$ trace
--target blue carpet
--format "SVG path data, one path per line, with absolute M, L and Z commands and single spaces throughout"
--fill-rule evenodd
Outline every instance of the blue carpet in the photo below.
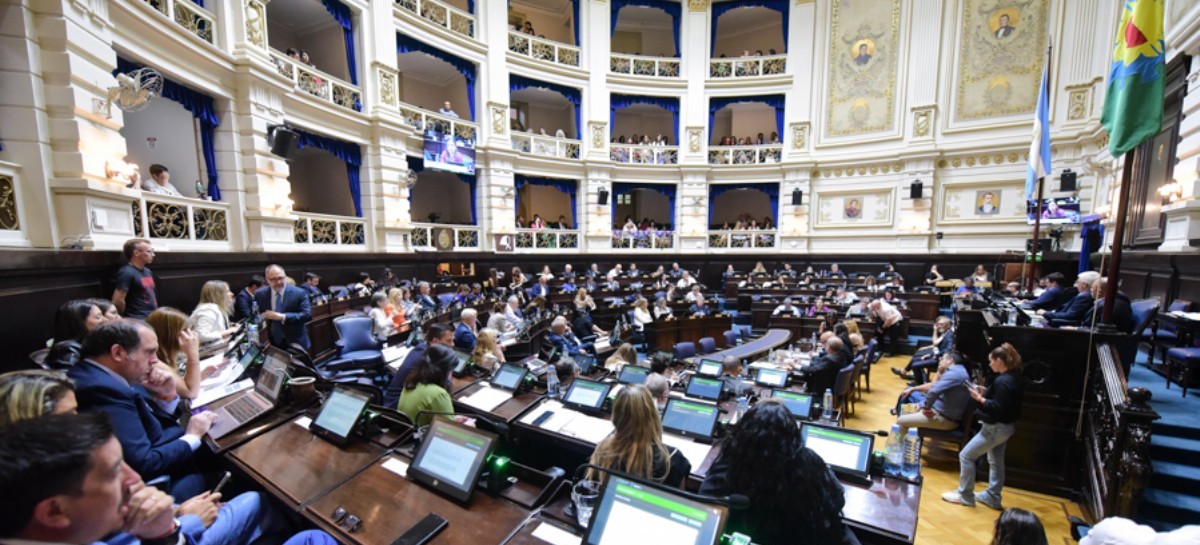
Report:
M 1200 454 L 1200 401 L 1200 392 L 1192 391 L 1184 398 L 1178 385 L 1174 385 L 1168 390 L 1163 376 L 1145 366 L 1146 354 L 1139 352 L 1137 362 L 1131 370 L 1128 382 L 1130 387 L 1144 387 L 1152 392 L 1150 404 L 1161 417 L 1152 424 L 1151 448 L 1150 453 L 1153 469 L 1149 487 L 1145 490 L 1139 509 L 1138 521 L 1161 530 L 1168 530 L 1200 520 Z

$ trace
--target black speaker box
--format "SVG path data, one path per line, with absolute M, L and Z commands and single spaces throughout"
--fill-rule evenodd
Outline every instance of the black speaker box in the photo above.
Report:
M 921 199 L 923 192 L 923 183 L 919 180 L 913 182 L 910 186 L 910 199 Z
M 1060 191 L 1077 191 L 1077 175 L 1078 174 L 1069 169 L 1065 169 L 1060 176 Z
M 298 134 L 285 128 L 278 128 L 273 133 L 271 141 L 271 153 L 284 158 L 289 159 L 293 157 L 297 149 Z
M 609 194 L 608 190 L 604 189 L 600 189 L 598 193 L 598 205 L 607 205 L 609 198 Z
M 803 199 L 803 192 L 799 189 L 795 189 L 792 193 L 792 206 L 801 206 Z

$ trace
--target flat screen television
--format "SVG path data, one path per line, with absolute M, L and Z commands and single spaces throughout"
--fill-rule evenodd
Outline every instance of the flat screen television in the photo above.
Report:
M 434 129 L 426 130 L 423 155 L 425 168 L 441 170 L 462 174 L 475 175 L 475 141 L 446 133 L 439 126 Z
M 1080 223 L 1080 200 L 1078 196 L 1059 198 L 1048 198 L 1043 200 L 1041 218 L 1041 224 L 1063 224 Z M 1038 205 L 1036 200 L 1029 200 L 1027 204 L 1027 224 L 1033 225 L 1037 216 Z

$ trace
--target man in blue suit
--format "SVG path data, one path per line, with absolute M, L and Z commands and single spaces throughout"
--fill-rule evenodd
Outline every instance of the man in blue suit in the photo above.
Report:
M 548 336 L 548 341 L 558 350 L 560 354 L 576 357 L 582 354 L 589 353 L 593 350 L 591 345 L 582 343 L 568 327 L 568 323 L 565 317 L 559 315 L 552 322 Z
M 530 299 L 542 298 L 549 301 L 550 297 L 550 290 L 548 284 L 549 277 L 545 275 L 541 275 L 538 279 L 538 283 L 533 286 L 530 290 Z
M 438 306 L 438 301 L 430 294 L 431 288 L 430 283 L 422 281 L 418 283 L 418 292 L 416 298 L 416 303 L 424 309 L 428 311 L 436 310 Z
M 174 376 L 154 366 L 158 344 L 154 330 L 144 323 L 131 320 L 120 320 L 99 326 L 86 337 L 81 349 L 81 362 L 68 371 L 76 386 L 76 395 L 81 412 L 96 412 L 109 414 L 128 465 L 147 479 L 170 476 L 170 493 L 177 498 L 190 498 L 204 492 L 207 483 L 194 465 L 194 454 L 217 415 L 209 411 L 191 416 L 186 431 L 178 425 L 181 413 Z
M 249 280 L 245 288 L 239 291 L 236 296 L 234 306 L 235 310 L 234 315 L 234 320 L 244 320 L 251 317 L 253 313 L 254 294 L 265 284 L 265 279 L 260 275 L 254 275 Z
M 1044 290 L 1037 298 L 1030 302 L 1026 303 L 1027 308 L 1038 310 L 1053 310 L 1057 308 L 1059 304 L 1058 300 L 1063 292 L 1062 284 L 1064 279 L 1062 273 L 1052 273 L 1043 278 L 1046 286 Z
M 1082 323 L 1086 315 L 1091 309 L 1094 303 L 1094 298 L 1091 292 L 1091 286 L 1099 277 L 1099 273 L 1092 271 L 1087 271 L 1080 274 L 1075 283 L 1078 292 L 1061 310 L 1048 312 L 1039 309 L 1038 313 L 1043 315 L 1053 325 L 1072 325 L 1077 326 Z
M 311 307 L 308 293 L 297 287 L 288 285 L 285 271 L 279 265 L 271 265 L 266 268 L 265 274 L 268 286 L 261 288 L 254 294 L 261 316 L 268 324 L 268 335 L 272 344 L 278 347 L 285 348 L 293 343 L 298 344 L 307 350 L 310 345 L 305 326 L 311 319 Z
M 459 324 L 456 328 L 454 334 L 454 347 L 459 350 L 470 354 L 475 348 L 477 338 L 476 332 L 478 315 L 476 310 L 472 308 L 467 308 L 462 311 Z

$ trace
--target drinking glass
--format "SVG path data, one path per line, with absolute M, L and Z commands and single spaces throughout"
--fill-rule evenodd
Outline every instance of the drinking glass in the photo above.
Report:
M 593 512 L 599 498 L 600 490 L 600 482 L 592 480 L 583 480 L 576 483 L 572 489 L 572 500 L 575 505 L 576 517 L 580 526 L 584 528 L 588 527 Z

